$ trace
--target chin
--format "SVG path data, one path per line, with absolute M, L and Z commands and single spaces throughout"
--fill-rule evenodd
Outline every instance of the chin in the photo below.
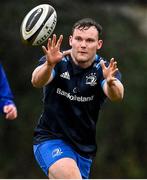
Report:
M 79 58 L 77 58 L 77 62 L 87 62 L 89 60 L 87 58 L 81 57 Z

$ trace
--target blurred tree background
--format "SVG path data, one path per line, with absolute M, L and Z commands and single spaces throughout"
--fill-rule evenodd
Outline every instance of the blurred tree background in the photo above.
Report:
M 32 1 L 28 0 L 15 1 L 5 0 L 0 3 L 1 10 L 0 15 L 0 58 L 8 77 L 11 88 L 15 97 L 15 101 L 18 108 L 18 118 L 14 121 L 6 121 L 1 115 L 0 126 L 0 178 L 46 178 L 34 159 L 32 148 L 32 142 L 33 130 L 40 114 L 41 108 L 42 90 L 33 88 L 31 84 L 31 74 L 37 64 L 37 59 L 43 55 L 41 47 L 33 47 L 22 44 L 20 37 L 20 27 L 22 20 L 28 11 L 37 5 L 44 3 L 49 3 L 56 9 L 58 17 L 58 22 L 55 31 L 57 35 L 64 34 L 64 40 L 62 48 L 69 48 L 68 43 L 68 37 L 70 34 L 73 23 L 78 20 L 84 17 L 91 17 L 97 20 L 103 27 L 103 33 L 102 37 L 104 41 L 103 47 L 99 52 L 100 55 L 108 59 L 114 57 L 118 62 L 119 69 L 122 73 L 123 82 L 125 87 L 125 96 L 123 102 L 119 103 L 115 103 L 107 102 L 101 112 L 97 126 L 97 135 L 98 149 L 97 156 L 92 167 L 91 178 L 140 178 L 147 178 L 147 125 L 146 121 L 147 117 L 146 105 L 147 101 L 147 85 L 146 81 L 147 73 L 147 0 L 58 0 L 42 1 L 36 0 Z

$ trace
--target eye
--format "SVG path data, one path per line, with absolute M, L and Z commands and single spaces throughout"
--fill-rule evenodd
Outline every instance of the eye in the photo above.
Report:
M 85 40 L 90 43 L 95 41 L 93 40 L 95 39 L 88 38 L 90 39 Z
M 78 41 L 82 41 L 82 38 L 80 37 L 76 37 L 74 38 Z

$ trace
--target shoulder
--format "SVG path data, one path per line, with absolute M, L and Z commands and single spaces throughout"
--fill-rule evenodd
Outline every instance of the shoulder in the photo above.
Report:
M 96 53 L 94 64 L 94 68 L 95 66 L 97 70 L 101 70 L 100 60 L 101 61 L 102 59 L 105 63 L 107 67 L 109 64 L 109 63 L 106 59 L 101 56 L 97 54 Z
M 70 63 L 70 58 L 68 56 L 64 56 L 59 63 L 56 64 L 55 68 L 66 69 L 64 68 L 68 67 L 69 61 Z
M 39 65 L 44 64 L 46 60 L 46 57 L 45 56 L 41 56 L 43 57 L 39 58 Z
M 64 63 L 68 63 L 69 62 L 69 58 L 70 57 L 66 56 L 65 57 L 64 56 L 58 64 L 59 64 L 62 63 L 60 64 Z M 47 57 L 43 56 L 39 59 L 39 63 L 40 65 L 44 63 L 45 63 L 46 59 L 46 58 Z
M 61 63 L 69 63 L 71 58 L 71 56 L 67 55 L 63 57 L 61 61 Z

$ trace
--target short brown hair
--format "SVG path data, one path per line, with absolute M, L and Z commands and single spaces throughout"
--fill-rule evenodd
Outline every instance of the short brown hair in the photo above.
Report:
M 86 18 L 82 19 L 78 21 L 73 25 L 72 30 L 72 34 L 76 28 L 81 29 L 90 28 L 88 27 L 94 26 L 97 30 L 99 33 L 100 34 L 102 34 L 102 26 L 95 21 L 94 19 L 90 18 Z

